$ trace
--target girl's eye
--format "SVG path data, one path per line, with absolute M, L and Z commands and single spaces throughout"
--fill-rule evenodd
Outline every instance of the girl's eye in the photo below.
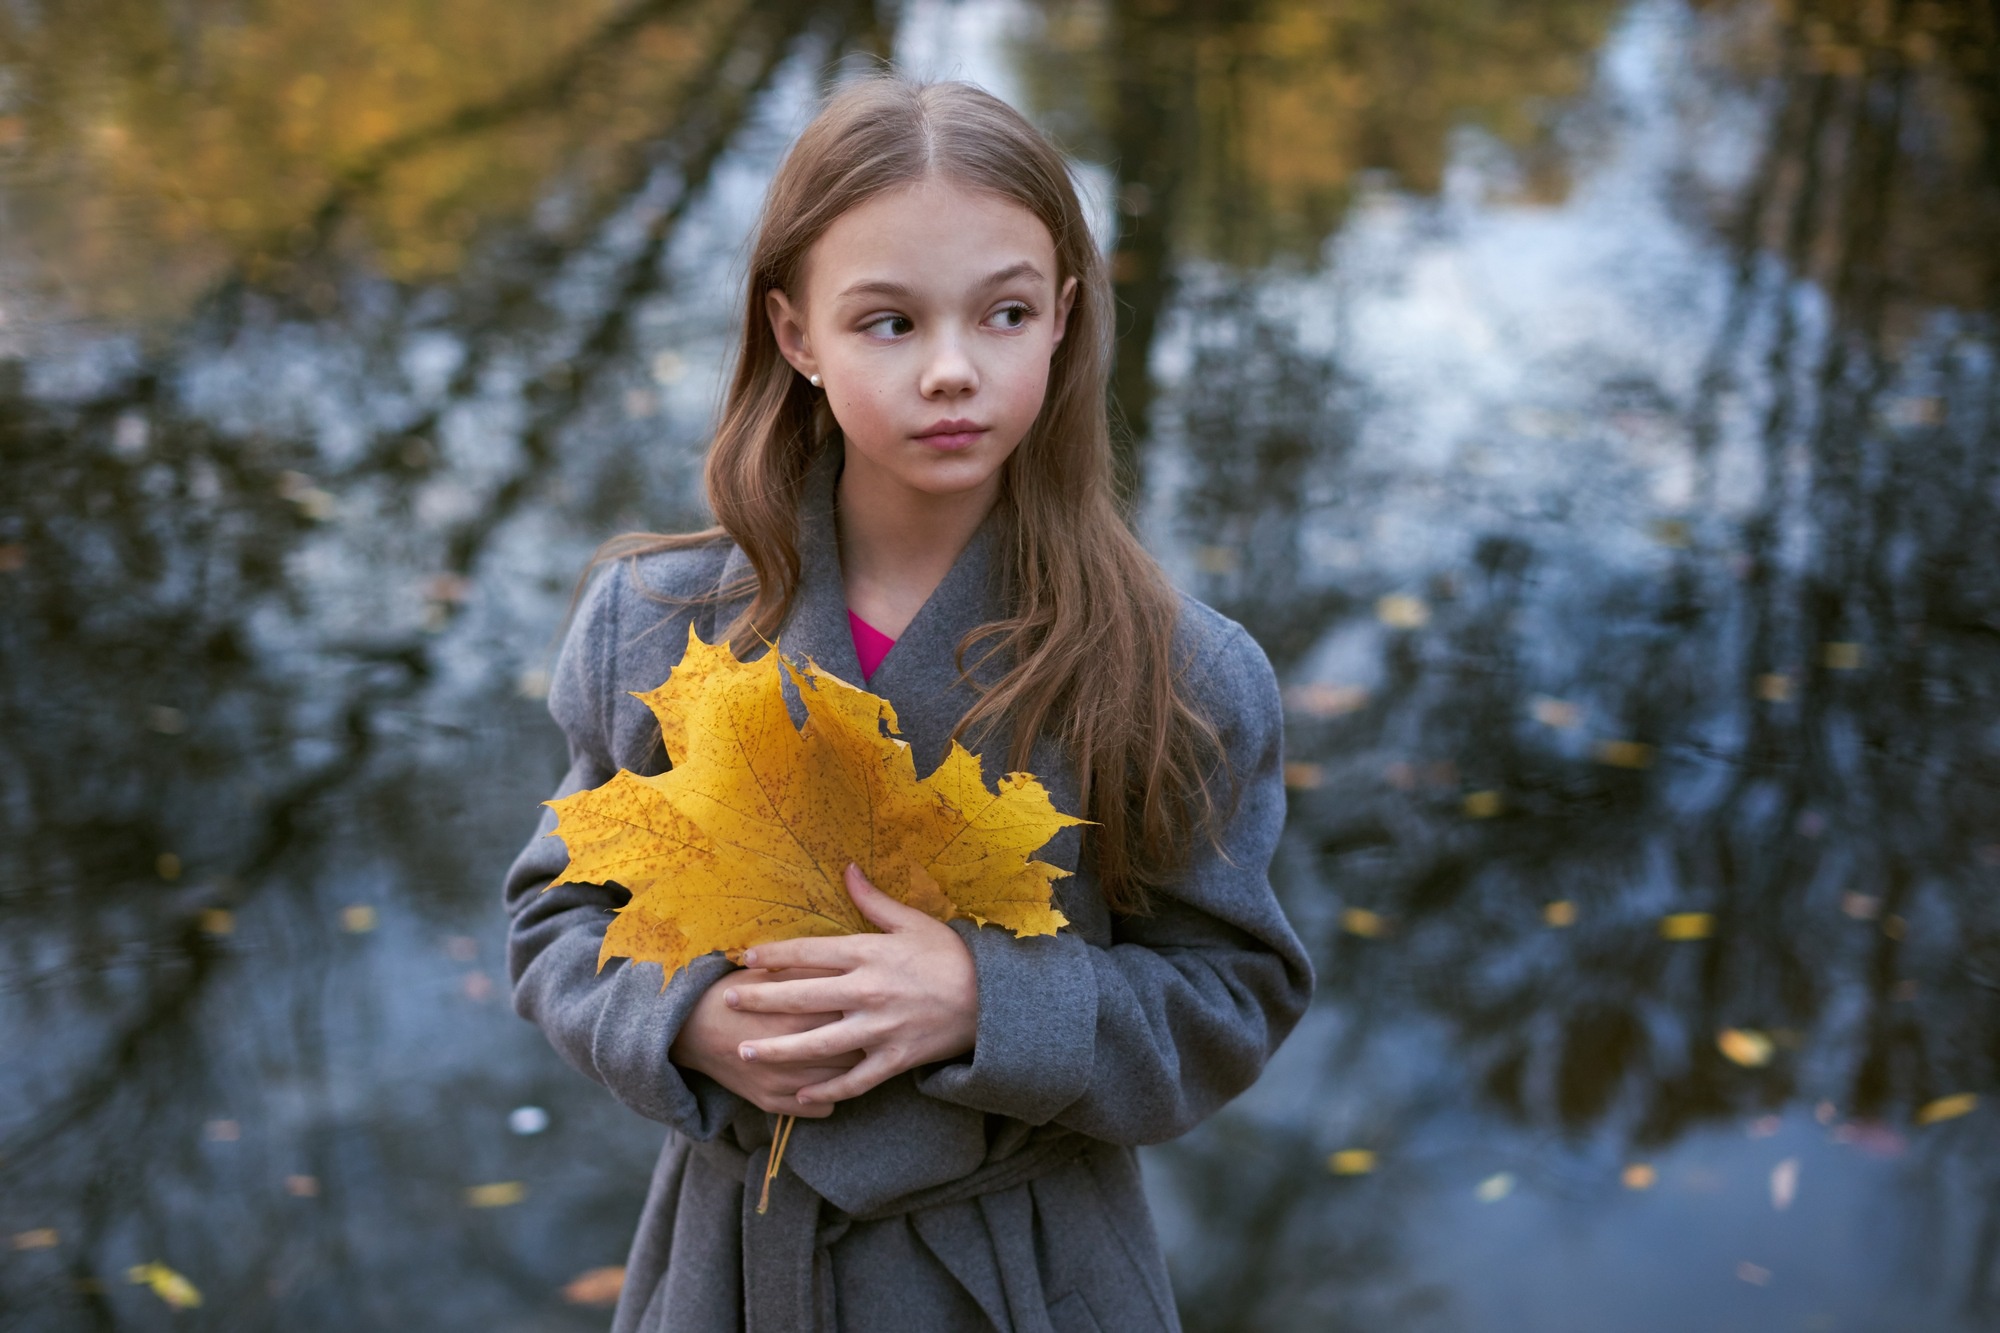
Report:
M 875 333 L 879 336 L 898 337 L 908 334 L 914 327 L 913 323 L 908 317 L 899 315 L 885 315 L 872 320 L 863 326 L 864 331 Z
M 1024 327 L 1034 315 L 1033 308 L 1025 304 L 1016 303 L 1005 306 L 996 312 L 992 318 L 999 322 L 1002 328 L 1012 330 Z

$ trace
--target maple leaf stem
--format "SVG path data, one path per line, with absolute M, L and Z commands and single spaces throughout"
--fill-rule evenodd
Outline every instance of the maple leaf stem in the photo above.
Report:
M 780 1116 L 774 1131 L 773 1145 L 764 1176 L 762 1190 L 756 1211 L 761 1216 L 768 1208 L 771 1182 L 777 1175 L 796 1117 L 791 1115 Z

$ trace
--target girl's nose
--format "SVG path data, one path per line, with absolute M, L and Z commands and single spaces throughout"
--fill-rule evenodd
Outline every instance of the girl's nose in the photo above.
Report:
M 978 387 L 978 373 L 961 342 L 952 336 L 937 340 L 924 368 L 919 388 L 925 397 L 959 397 Z

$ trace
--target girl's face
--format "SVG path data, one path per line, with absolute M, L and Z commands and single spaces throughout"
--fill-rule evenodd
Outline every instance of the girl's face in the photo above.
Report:
M 938 498 L 997 493 L 1001 467 L 1032 425 L 1043 405 L 1052 355 L 1064 332 L 1077 284 L 1073 276 L 1058 287 L 1054 240 L 1037 216 L 1013 201 L 939 180 L 927 180 L 874 197 L 839 216 L 809 250 L 800 292 L 769 291 L 766 310 L 782 354 L 803 376 L 817 373 L 846 440 L 846 466 L 870 492 L 897 491 Z

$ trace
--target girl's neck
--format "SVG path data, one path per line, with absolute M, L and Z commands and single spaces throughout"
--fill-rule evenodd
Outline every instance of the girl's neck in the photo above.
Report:
M 944 496 L 916 491 L 870 467 L 866 461 L 849 452 L 836 488 L 838 544 L 847 606 L 863 620 L 893 639 L 900 636 L 965 548 L 998 497 L 999 475 L 972 491 Z

